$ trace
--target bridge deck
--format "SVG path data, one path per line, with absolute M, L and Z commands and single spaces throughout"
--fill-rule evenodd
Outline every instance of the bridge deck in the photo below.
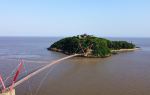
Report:
M 73 55 L 72 55 L 65 57 L 59 59 L 54 61 L 47 65 L 37 70 L 32 73 L 31 73 L 25 77 L 15 83 L 14 86 L 15 87 L 19 85 L 25 81 L 36 75 L 46 69 L 60 62 L 61 61 L 71 58 L 77 56 L 82 55 L 80 54 L 75 54 Z
M 15 87 L 19 85 L 27 80 L 41 72 L 50 67 L 60 62 L 61 61 L 68 59 L 73 57 L 83 55 L 81 54 L 76 54 L 72 55 L 65 57 L 59 59 L 54 61 L 47 65 L 42 67 L 42 68 L 39 69 L 31 73 L 25 77 L 15 83 L 14 86 Z M 11 92 L 9 88 L 11 87 L 7 87 L 6 91 L 7 89 L 7 91 L 3 93 L 0 92 L 0 95 L 15 95 L 15 90 L 14 88 Z

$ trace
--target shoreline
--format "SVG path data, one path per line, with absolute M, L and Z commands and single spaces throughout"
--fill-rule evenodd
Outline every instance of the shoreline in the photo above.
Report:
M 86 56 L 82 55 L 78 57 L 92 58 L 105 58 L 110 56 L 116 54 L 124 52 L 130 52 L 141 49 L 139 48 L 134 48 L 132 49 L 123 49 L 115 50 L 111 50 L 111 54 L 104 57 L 102 57 L 91 55 Z M 54 48 L 52 48 L 49 50 L 62 53 L 67 55 L 71 55 L 66 52 L 63 52 L 62 50 Z
M 111 50 L 111 53 L 118 52 L 127 52 L 134 51 L 139 49 L 141 48 L 135 48 L 131 49 L 123 49 L 115 50 Z

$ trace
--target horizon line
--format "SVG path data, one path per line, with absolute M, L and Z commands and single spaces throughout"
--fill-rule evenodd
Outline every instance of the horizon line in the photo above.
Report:
M 18 38 L 23 37 L 32 37 L 35 38 L 33 37 L 37 38 L 35 37 L 44 38 L 53 37 L 58 38 L 71 37 L 73 36 L 25 36 L 19 35 L 21 36 L 0 36 L 1 37 L 20 37 Z M 143 36 L 138 37 L 134 36 L 95 36 L 97 37 L 110 38 L 150 38 L 150 37 L 143 37 L 145 36 L 141 37 Z M 76 35 L 75 34 L 75 36 L 76 36 Z

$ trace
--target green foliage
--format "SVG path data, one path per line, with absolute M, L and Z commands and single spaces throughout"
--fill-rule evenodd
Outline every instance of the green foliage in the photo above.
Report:
M 135 45 L 131 43 L 129 43 L 125 41 L 112 41 L 110 42 L 108 47 L 112 49 L 130 49 L 135 48 Z
M 58 41 L 51 45 L 48 49 L 54 48 L 62 50 L 64 52 L 66 52 L 70 54 L 78 53 L 82 53 L 84 52 L 81 50 L 86 50 L 88 47 L 92 45 L 92 47 L 90 48 L 92 51 L 92 55 L 99 57 L 105 57 L 111 54 L 110 50 L 111 51 L 113 49 L 127 49 L 134 48 L 135 46 L 134 44 L 126 42 L 127 41 L 112 41 L 102 38 L 95 37 L 90 35 L 84 35 L 86 34 L 82 35 L 81 35 L 70 37 L 65 38 Z M 82 48 L 80 46 L 81 44 Z M 85 52 L 87 51 L 84 51 Z
M 78 48 L 78 44 L 80 40 L 76 37 L 67 37 L 69 38 L 65 38 L 57 42 L 56 41 L 53 45 L 52 44 L 50 48 L 55 48 L 63 50 L 65 52 L 72 53 L 76 52 L 77 48 Z

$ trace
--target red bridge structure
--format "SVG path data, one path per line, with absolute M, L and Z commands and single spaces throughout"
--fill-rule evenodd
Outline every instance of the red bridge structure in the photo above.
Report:
M 0 95 L 15 95 L 15 87 L 16 87 L 24 82 L 28 80 L 32 77 L 43 71 L 48 68 L 49 68 L 54 65 L 57 64 L 62 61 L 73 57 L 80 56 L 83 54 L 72 54 L 74 55 L 70 55 L 59 59 L 52 62 L 47 65 L 42 67 L 35 71 L 29 74 L 23 78 L 18 81 L 16 81 L 22 68 L 23 68 L 23 61 L 21 60 L 15 75 L 14 77 L 11 85 L 7 87 L 5 85 L 1 75 L 0 76 L 0 83 L 2 86 L 2 92 L 1 90 Z

